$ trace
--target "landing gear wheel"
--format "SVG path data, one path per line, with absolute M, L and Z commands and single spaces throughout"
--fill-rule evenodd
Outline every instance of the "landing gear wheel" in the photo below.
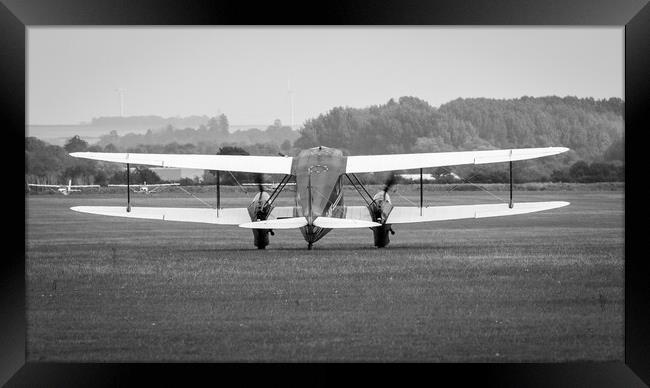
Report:
M 390 234 L 396 233 L 392 229 L 391 224 L 385 224 L 378 227 L 372 227 L 374 238 L 374 243 L 375 247 L 380 248 L 384 248 L 389 245 L 390 241 Z
M 265 229 L 253 229 L 254 241 L 254 245 L 259 249 L 265 249 L 265 248 L 269 243 L 269 231 Z

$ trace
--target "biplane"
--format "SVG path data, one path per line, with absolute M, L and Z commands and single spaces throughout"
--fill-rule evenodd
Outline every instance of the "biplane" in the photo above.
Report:
M 373 232 L 375 247 L 384 248 L 390 243 L 390 235 L 394 234 L 393 225 L 400 224 L 517 215 L 553 209 L 570 204 L 563 201 L 539 202 L 513 202 L 512 162 L 554 155 L 567 151 L 565 147 L 534 148 L 428 153 L 345 156 L 341 150 L 322 146 L 301 150 L 297 156 L 206 155 L 78 152 L 70 154 L 75 157 L 126 164 L 127 176 L 131 165 L 143 165 L 200 169 L 216 171 L 217 205 L 213 208 L 131 207 L 128 186 L 126 206 L 72 206 L 73 211 L 100 215 L 169 221 L 232 225 L 252 229 L 255 247 L 263 250 L 269 243 L 269 236 L 279 229 L 299 229 L 309 248 L 333 229 L 370 228 Z M 376 194 L 371 195 L 356 174 L 404 170 L 414 170 L 435 167 L 494 163 L 508 162 L 510 174 L 510 201 L 502 203 L 446 206 L 423 206 L 422 180 L 420 180 L 420 206 L 394 206 L 388 193 L 390 181 Z M 239 208 L 222 208 L 220 202 L 219 171 L 231 171 L 264 174 L 282 174 L 283 178 L 273 191 L 266 191 L 262 185 L 248 206 Z M 345 206 L 342 187 L 345 180 L 349 181 L 364 200 L 365 206 Z M 274 202 L 290 180 L 295 181 L 295 206 L 275 206 Z

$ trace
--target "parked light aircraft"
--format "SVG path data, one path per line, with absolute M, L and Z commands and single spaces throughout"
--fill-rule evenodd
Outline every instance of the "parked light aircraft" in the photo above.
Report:
M 132 190 L 135 193 L 151 194 L 161 187 L 177 186 L 181 185 L 179 183 L 159 184 L 153 184 L 147 185 L 146 180 L 142 185 L 138 184 L 130 184 L 128 185 Z M 108 187 L 127 187 L 127 185 L 123 184 L 109 184 Z
M 284 174 L 281 183 L 270 193 L 261 188 L 247 208 L 221 208 L 217 172 L 217 209 L 199 208 L 131 207 L 127 188 L 127 206 L 78 206 L 70 208 L 75 211 L 109 216 L 238 226 L 252 229 L 256 248 L 265 249 L 274 230 L 299 228 L 310 250 L 313 244 L 333 229 L 346 228 L 371 228 L 374 235 L 374 245 L 381 248 L 389 245 L 389 234 L 395 234 L 391 225 L 407 223 L 516 215 L 558 208 L 570 204 L 562 201 L 544 202 L 512 202 L 512 162 L 558 154 L 569 150 L 563 147 L 534 148 L 476 151 L 355 156 L 344 156 L 341 150 L 320 146 L 301 151 L 297 156 L 201 155 L 78 152 L 70 154 L 75 157 L 127 164 L 127 175 L 131 164 L 202 169 L 220 171 L 251 172 L 261 174 Z M 393 206 L 387 193 L 391 184 L 387 183 L 382 190 L 371 196 L 355 174 L 362 173 L 418 169 L 458 165 L 495 163 L 510 162 L 510 203 L 444 206 L 423 206 L 422 180 L 420 184 L 420 206 Z M 344 206 L 342 184 L 344 177 L 349 180 L 367 204 L 363 206 Z M 291 178 L 295 178 L 295 206 L 274 206 L 274 201 Z
M 52 190 L 55 190 L 64 195 L 68 195 L 72 192 L 80 192 L 79 188 L 99 188 L 99 185 L 72 185 L 70 179 L 68 185 L 58 185 L 36 184 L 28 184 L 28 186 L 33 187 L 39 187 L 48 188 Z

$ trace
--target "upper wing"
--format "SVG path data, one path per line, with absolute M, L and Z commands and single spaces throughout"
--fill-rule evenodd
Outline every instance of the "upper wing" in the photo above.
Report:
M 390 213 L 386 222 L 388 224 L 394 224 L 435 221 L 451 220 L 473 218 L 480 218 L 500 216 L 505 216 L 529 213 L 557 208 L 569 205 L 569 202 L 559 201 L 553 201 L 549 202 L 523 202 L 515 203 L 512 209 L 507 203 L 491 204 L 466 205 L 450 206 L 437 206 L 422 208 L 422 216 L 419 207 L 394 207 Z
M 365 156 L 347 156 L 346 173 L 355 173 L 376 172 L 396 170 L 403 170 L 469 164 L 480 164 L 521 160 L 530 159 L 558 154 L 570 150 L 564 147 L 548 147 L 544 148 L 531 148 L 498 150 L 476 151 L 403 154 L 369 155 Z
M 70 156 L 103 161 L 157 166 L 229 171 L 264 173 L 291 174 L 292 157 L 271 156 L 229 155 L 207 155 L 185 154 L 158 154 L 124 153 L 78 152 L 73 152 Z
M 96 188 L 101 186 L 99 185 L 72 185 L 69 187 L 74 188 Z

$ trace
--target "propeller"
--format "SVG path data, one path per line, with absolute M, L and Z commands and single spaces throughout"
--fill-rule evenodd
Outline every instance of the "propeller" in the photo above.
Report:
M 391 172 L 386 181 L 382 190 L 384 193 L 384 199 L 386 195 L 386 194 L 390 189 L 391 187 L 395 185 L 396 181 L 395 173 Z
M 259 173 L 255 174 L 255 183 L 257 183 L 259 192 L 263 192 L 264 191 L 263 182 L 263 174 Z

